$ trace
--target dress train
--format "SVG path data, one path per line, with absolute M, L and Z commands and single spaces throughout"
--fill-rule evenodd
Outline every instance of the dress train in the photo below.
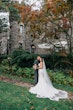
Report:
M 59 101 L 59 99 L 63 99 L 68 98 L 68 93 L 65 91 L 57 89 L 54 87 L 53 86 L 51 81 L 47 73 L 45 65 L 45 63 L 43 60 L 43 65 L 44 65 L 42 69 L 39 69 L 38 73 L 39 73 L 38 79 L 39 77 L 38 82 L 35 86 L 30 88 L 29 91 L 30 92 L 33 94 L 36 94 L 36 97 L 41 98 L 49 98 L 51 100 Z

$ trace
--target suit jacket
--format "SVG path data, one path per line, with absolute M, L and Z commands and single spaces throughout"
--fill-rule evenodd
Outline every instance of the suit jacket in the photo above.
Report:
M 34 63 L 35 65 L 36 63 L 37 67 L 40 62 L 37 60 L 35 60 Z

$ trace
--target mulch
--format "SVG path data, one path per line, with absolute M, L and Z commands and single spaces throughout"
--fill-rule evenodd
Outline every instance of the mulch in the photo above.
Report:
M 21 81 L 10 78 L 8 78 L 4 76 L 0 76 L 0 81 L 11 83 L 18 86 L 22 87 L 26 87 L 28 89 L 33 86 L 32 84 L 23 82 Z M 68 92 L 68 100 L 72 100 L 73 102 L 73 92 Z

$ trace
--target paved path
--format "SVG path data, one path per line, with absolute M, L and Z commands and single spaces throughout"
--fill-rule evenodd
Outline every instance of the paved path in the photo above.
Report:
M 11 83 L 15 85 L 28 88 L 28 89 L 34 85 L 31 85 L 33 84 L 27 83 L 20 81 L 10 78 L 8 78 L 4 76 L 0 76 L 0 81 Z M 68 100 L 73 100 L 73 93 L 71 92 L 69 92 L 68 95 Z
M 0 76 L 0 81 L 6 82 L 14 84 L 18 86 L 30 88 L 30 87 L 34 85 L 31 85 L 33 84 L 27 83 L 20 81 L 10 78 L 8 78 L 4 76 Z

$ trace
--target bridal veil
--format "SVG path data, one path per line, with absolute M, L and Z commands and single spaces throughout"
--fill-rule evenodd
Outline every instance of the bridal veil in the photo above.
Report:
M 36 97 L 41 98 L 49 98 L 51 100 L 59 101 L 59 99 L 63 99 L 68 98 L 68 93 L 66 91 L 60 90 L 55 88 L 52 83 L 49 76 L 48 76 L 45 64 L 44 59 L 43 62 L 43 67 L 41 70 L 40 68 L 38 72 L 39 74 L 38 79 L 38 83 L 33 87 L 30 88 L 29 91 L 30 92 L 33 94 L 36 94 Z

